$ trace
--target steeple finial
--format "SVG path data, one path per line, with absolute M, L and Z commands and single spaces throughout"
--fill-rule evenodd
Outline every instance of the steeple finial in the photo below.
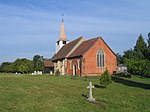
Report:
M 64 22 L 64 19 L 63 18 L 64 14 L 62 12 L 62 22 Z
M 65 40 L 67 40 L 65 31 L 64 24 L 64 19 L 63 18 L 64 14 L 62 14 L 62 22 L 60 32 L 59 40 L 67 41 Z

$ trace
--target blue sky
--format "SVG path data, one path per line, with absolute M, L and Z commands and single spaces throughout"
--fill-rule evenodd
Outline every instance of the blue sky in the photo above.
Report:
M 81 36 L 83 36 L 87 39 L 93 38 L 99 36 L 101 36 L 112 49 L 114 52 L 122 54 L 124 51 L 134 47 L 136 40 L 141 32 L 146 40 L 148 32 L 150 32 L 150 13 L 149 15 L 150 7 L 150 0 L 73 0 L 12 0 L 0 0 L 0 63 L 6 61 L 13 61 L 19 58 L 25 58 L 32 59 L 34 55 L 38 54 L 43 56 L 46 58 L 51 58 L 55 51 L 55 42 L 58 40 L 61 22 L 61 17 L 62 13 L 64 13 L 65 29 L 67 34 L 67 38 L 71 41 Z

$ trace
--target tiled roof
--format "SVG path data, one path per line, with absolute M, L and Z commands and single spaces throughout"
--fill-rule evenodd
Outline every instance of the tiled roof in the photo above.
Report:
M 44 67 L 54 67 L 54 65 L 52 61 L 51 60 L 47 60 L 45 61 L 44 62 Z
M 65 45 L 53 56 L 51 60 L 54 61 L 56 60 L 65 58 L 75 46 L 76 46 L 78 42 L 81 42 L 79 41 L 83 39 L 83 37 L 80 37 L 75 40 Z
M 80 56 L 89 50 L 100 37 L 96 37 L 98 38 L 94 38 L 83 42 L 72 54 L 67 57 L 69 58 L 79 56 Z

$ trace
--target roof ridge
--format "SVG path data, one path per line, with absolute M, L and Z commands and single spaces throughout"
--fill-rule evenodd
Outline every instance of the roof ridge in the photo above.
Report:
M 70 58 L 75 56 L 79 56 L 85 54 L 85 52 L 87 52 L 95 43 L 99 38 L 91 38 L 93 39 L 86 40 L 79 45 L 77 49 L 76 47 L 76 51 L 75 49 L 74 52 L 73 52 L 67 57 Z M 83 48 L 83 46 L 86 46 L 86 48 Z

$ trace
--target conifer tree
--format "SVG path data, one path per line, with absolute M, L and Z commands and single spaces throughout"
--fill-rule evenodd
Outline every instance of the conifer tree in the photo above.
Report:
M 148 34 L 147 44 L 148 42 L 148 48 L 150 51 L 150 31 Z
M 134 49 L 134 56 L 135 60 L 143 59 L 146 57 L 144 55 L 147 49 L 147 46 L 141 33 L 140 36 L 139 36 L 135 46 Z

